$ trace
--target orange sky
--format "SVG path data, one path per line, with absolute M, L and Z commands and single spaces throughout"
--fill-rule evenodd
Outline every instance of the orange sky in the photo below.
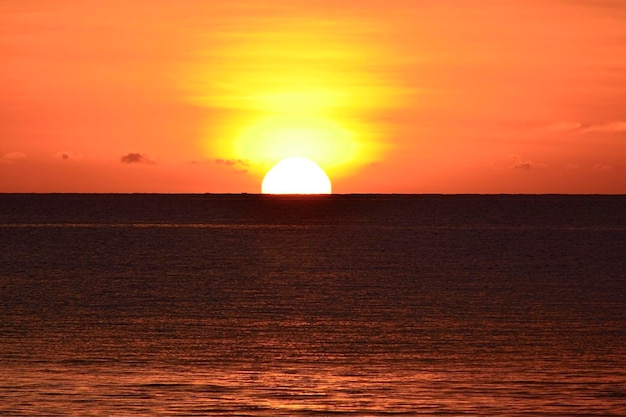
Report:
M 168 1 L 22 0 L 0 4 L 0 192 L 259 192 L 264 173 L 281 158 L 300 155 L 315 160 L 329 173 L 335 193 L 626 193 L 626 3 L 621 1 L 563 0 L 368 0 Z

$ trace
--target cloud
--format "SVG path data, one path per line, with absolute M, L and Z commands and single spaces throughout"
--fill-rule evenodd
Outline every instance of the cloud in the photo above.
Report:
M 607 172 L 612 170 L 612 167 L 609 165 L 599 163 L 595 163 L 597 164 L 594 164 L 593 169 L 596 171 L 600 171 Z
M 71 152 L 64 151 L 60 151 L 53 155 L 54 158 L 64 160 L 64 161 L 69 160 L 78 160 L 82 159 L 82 155 Z
M 593 133 L 603 133 L 608 134 L 626 132 L 626 121 L 617 120 L 619 121 L 615 121 L 592 124 L 584 124 L 579 122 L 565 121 L 561 121 L 549 124 L 543 127 L 546 130 L 552 132 L 570 132 Z
M 215 159 L 211 162 L 218 164 L 230 166 L 234 166 L 236 165 L 248 167 L 250 166 L 250 162 L 248 160 L 238 159 Z
M 583 130 L 586 132 L 611 133 L 615 133 L 626 132 L 626 121 L 616 121 L 607 123 L 588 126 Z
M 26 158 L 26 154 L 22 152 L 12 152 L 4 154 L 0 160 L 4 163 L 11 163 L 15 162 L 19 160 L 22 160 Z
M 522 161 L 515 163 L 513 166 L 514 169 L 529 171 L 531 170 L 531 168 L 535 165 L 530 161 Z
M 144 164 L 153 164 L 155 163 L 151 160 L 149 158 L 146 154 L 136 153 L 128 153 L 128 154 L 121 157 L 120 161 L 123 163 L 131 164 L 135 163 Z
M 217 158 L 219 159 L 213 159 L 211 162 L 215 164 L 227 166 L 233 168 L 234 171 L 238 173 L 244 173 L 248 172 L 248 168 L 250 165 L 250 161 L 243 159 L 223 159 Z
M 541 167 L 545 167 L 547 164 L 540 162 L 534 162 L 529 160 L 525 160 L 520 157 L 522 156 L 516 155 L 512 155 L 513 163 L 511 166 L 514 169 L 525 171 L 529 171 L 534 168 Z

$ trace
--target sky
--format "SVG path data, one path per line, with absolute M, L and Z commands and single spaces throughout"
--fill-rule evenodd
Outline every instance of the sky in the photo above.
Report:
M 619 0 L 272 0 L 260 1 L 140 0 L 11 0 L 0 3 L 0 192 L 72 192 L 259 193 L 264 174 L 283 158 L 295 156 L 313 159 L 327 172 L 337 193 L 626 193 L 626 2 Z

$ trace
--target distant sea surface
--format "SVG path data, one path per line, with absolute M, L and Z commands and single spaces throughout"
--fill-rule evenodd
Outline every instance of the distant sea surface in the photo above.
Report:
M 249 195 L 4 195 L 0 195 L 0 416 L 368 416 L 455 415 L 510 416 L 626 416 L 626 196 L 343 195 L 296 197 Z

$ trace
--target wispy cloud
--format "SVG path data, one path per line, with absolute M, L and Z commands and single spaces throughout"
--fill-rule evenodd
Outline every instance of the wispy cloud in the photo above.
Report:
M 596 171 L 601 171 L 605 172 L 613 170 L 611 169 L 613 168 L 609 165 L 601 163 L 596 163 L 595 165 L 594 163 L 593 169 Z
M 236 172 L 241 173 L 246 173 L 250 165 L 250 161 L 243 159 L 224 159 L 218 158 L 210 161 L 212 163 L 225 166 L 230 167 Z
M 123 163 L 131 164 L 135 163 L 142 164 L 152 164 L 156 163 L 152 161 L 146 154 L 138 153 L 129 153 L 121 157 L 120 161 Z
M 524 171 L 529 171 L 535 168 L 540 167 L 545 167 L 546 165 L 545 163 L 541 162 L 532 161 L 524 159 L 519 155 L 511 155 L 511 158 L 513 161 L 511 168 Z
M 243 166 L 247 167 L 250 166 L 250 162 L 248 160 L 240 159 L 214 159 L 212 162 L 217 164 L 231 166 Z
M 0 160 L 4 163 L 12 163 L 26 158 L 26 154 L 22 152 L 12 152 L 4 154 Z
M 584 132 L 613 133 L 626 132 L 626 121 L 615 121 L 610 123 L 598 124 L 589 126 L 583 129 Z
M 551 132 L 569 132 L 592 133 L 602 133 L 609 134 L 626 132 L 626 121 L 617 120 L 619 121 L 614 121 L 599 123 L 585 124 L 580 122 L 566 121 L 561 121 L 549 124 L 544 126 L 544 129 Z

